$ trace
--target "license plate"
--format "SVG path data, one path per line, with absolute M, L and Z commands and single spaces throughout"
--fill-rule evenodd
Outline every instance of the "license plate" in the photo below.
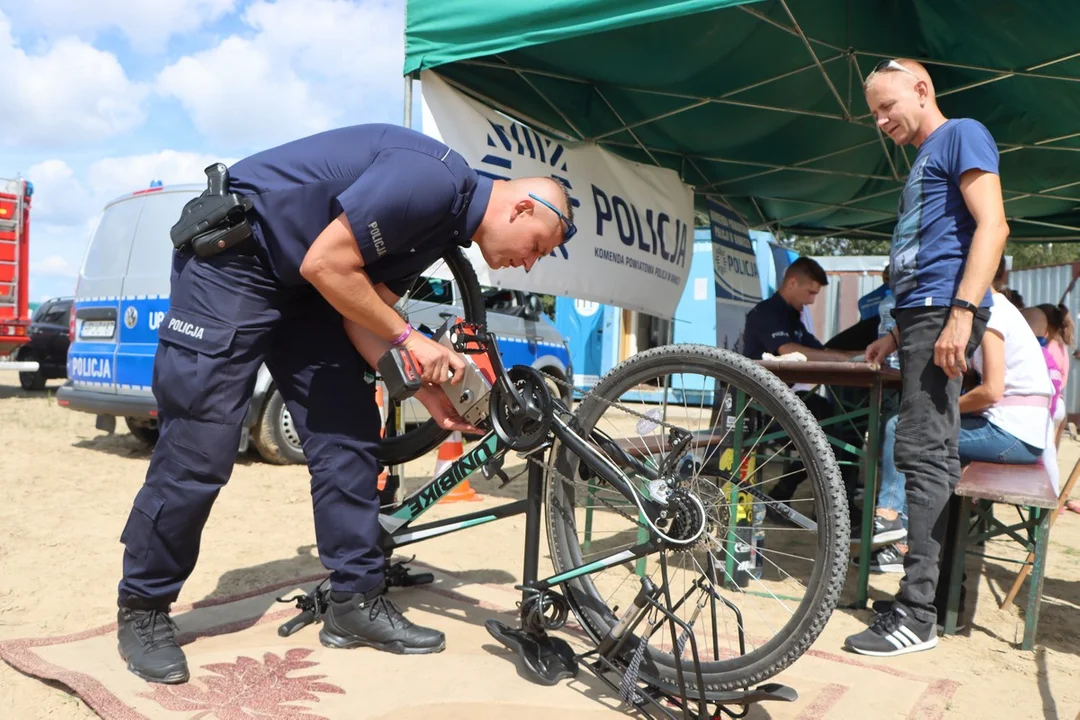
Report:
M 88 320 L 82 322 L 79 334 L 80 338 L 95 339 L 106 338 L 110 338 L 114 335 L 115 329 L 115 321 L 109 320 Z

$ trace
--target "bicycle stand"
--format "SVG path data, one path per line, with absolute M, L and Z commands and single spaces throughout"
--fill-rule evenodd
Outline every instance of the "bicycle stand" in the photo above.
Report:
M 692 673 L 698 688 L 704 688 L 698 644 L 691 625 L 674 614 L 697 589 L 708 594 L 712 616 L 716 618 L 716 601 L 720 602 L 735 613 L 739 630 L 740 654 L 746 654 L 741 614 L 738 608 L 699 581 L 673 605 L 668 582 L 666 557 L 660 554 L 662 584 L 659 588 L 647 578 L 642 578 L 642 587 L 632 605 L 595 649 L 575 655 L 567 641 L 547 635 L 534 607 L 522 603 L 522 629 L 513 629 L 495 619 L 485 623 L 490 634 L 518 655 L 529 678 L 541 685 L 554 685 L 564 678 L 576 676 L 580 667 L 585 668 L 643 716 L 652 720 L 719 720 L 725 715 L 732 718 L 746 717 L 752 704 L 765 701 L 795 702 L 799 697 L 794 689 L 778 683 L 766 683 L 757 687 L 726 691 L 706 691 L 703 698 L 686 685 L 687 673 Z M 680 652 L 675 654 L 678 688 L 663 689 L 642 679 L 639 672 L 648 638 L 666 624 L 674 638 L 681 629 L 678 645 Z M 643 621 L 651 626 L 641 639 L 634 637 L 633 632 Z M 690 660 L 684 660 L 682 656 L 687 642 L 690 646 Z M 713 645 L 718 645 L 714 630 Z

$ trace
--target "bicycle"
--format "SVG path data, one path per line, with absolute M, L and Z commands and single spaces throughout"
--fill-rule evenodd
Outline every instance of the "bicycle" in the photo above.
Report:
M 467 357 L 470 370 L 481 373 L 479 359 L 486 358 L 489 393 L 484 417 L 472 423 L 486 432 L 464 455 L 428 483 L 385 507 L 381 515 L 384 552 L 519 514 L 526 516 L 520 626 L 514 629 L 494 619 L 485 623 L 490 634 L 518 655 L 530 679 L 550 686 L 586 668 L 649 718 L 647 707 L 671 719 L 677 709 L 686 717 L 742 716 L 755 701 L 797 699 L 795 691 L 777 683 L 758 685 L 788 667 L 810 647 L 833 611 L 847 570 L 849 533 L 846 497 L 836 461 L 818 424 L 790 389 L 768 371 L 729 351 L 698 345 L 669 345 L 638 354 L 609 371 L 572 411 L 550 392 L 550 379 L 527 365 L 504 368 L 496 339 L 475 323 L 448 324 L 436 336 Z M 502 465 L 512 451 L 527 462 L 527 498 L 421 525 L 413 523 L 476 470 L 509 482 Z M 756 482 L 765 467 L 754 460 L 776 458 L 788 446 L 797 453 L 814 497 L 773 501 L 762 486 L 785 475 Z M 399 400 L 420 386 L 402 351 L 392 349 L 378 366 L 391 395 Z M 815 532 L 816 541 L 781 535 L 782 549 L 753 545 L 757 526 L 743 520 L 767 510 L 775 532 Z M 303 612 L 278 630 L 285 636 L 318 619 L 327 605 L 322 585 L 296 601 Z M 571 611 L 595 647 L 580 654 L 551 632 L 567 625 Z M 555 575 L 538 578 L 542 513 Z M 412 576 L 400 563 L 388 571 L 389 585 L 411 585 L 431 579 Z M 597 426 L 608 409 L 617 413 L 609 422 L 619 435 L 632 425 L 638 437 L 615 437 Z M 686 430 L 696 399 L 698 419 L 708 418 L 708 432 Z M 772 597 L 790 616 L 776 621 L 760 600 Z M 775 562 L 791 557 L 809 564 L 792 575 Z M 807 591 L 793 611 L 784 605 L 799 584 Z M 736 628 L 721 648 L 720 618 L 730 634 L 729 614 Z M 709 379 L 699 387 L 685 382 L 688 371 Z M 759 615 L 774 636 L 762 640 Z M 634 411 L 626 403 L 637 399 L 646 411 Z M 746 613 L 729 598 L 741 594 Z M 748 452 L 743 453 L 744 440 L 757 434 Z M 809 546 L 812 558 L 793 552 Z M 606 573 L 627 573 L 620 583 Z M 678 571 L 686 576 L 679 594 Z

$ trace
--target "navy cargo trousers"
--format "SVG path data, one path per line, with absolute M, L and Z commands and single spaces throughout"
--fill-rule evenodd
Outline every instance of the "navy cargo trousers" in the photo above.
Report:
M 380 419 L 371 370 L 344 333 L 342 316 L 313 288 L 282 286 L 252 242 L 243 250 L 230 250 L 211 258 L 199 258 L 186 249 L 174 253 L 169 311 L 161 325 L 153 372 L 153 391 L 158 405 L 160 433 L 144 483 L 137 495 L 120 540 L 125 546 L 118 602 L 121 606 L 164 609 L 177 598 L 199 555 L 201 535 L 215 499 L 231 475 L 259 367 L 265 361 L 284 399 L 300 437 L 310 472 L 316 541 L 322 563 L 330 570 L 333 590 L 364 593 L 381 583 L 384 559 L 379 543 L 378 452 Z

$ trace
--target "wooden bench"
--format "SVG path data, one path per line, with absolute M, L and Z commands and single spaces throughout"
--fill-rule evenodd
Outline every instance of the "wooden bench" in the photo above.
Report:
M 1007 536 L 1018 542 L 1028 552 L 1027 561 L 1020 563 L 1031 571 L 1022 650 L 1030 650 L 1034 647 L 1042 590 L 1051 513 L 1058 506 L 1059 496 L 1054 491 L 1049 477 L 1042 465 L 1014 465 L 974 462 L 965 468 L 955 492 L 961 502 L 958 517 L 953 528 L 951 574 L 949 581 L 944 635 L 955 634 L 964 569 L 964 560 L 968 544 L 977 545 L 992 537 Z M 993 504 L 1007 504 L 1017 508 L 1021 520 L 1013 525 L 1007 525 L 994 517 Z M 993 558 L 1010 562 L 1020 562 L 1004 558 Z

